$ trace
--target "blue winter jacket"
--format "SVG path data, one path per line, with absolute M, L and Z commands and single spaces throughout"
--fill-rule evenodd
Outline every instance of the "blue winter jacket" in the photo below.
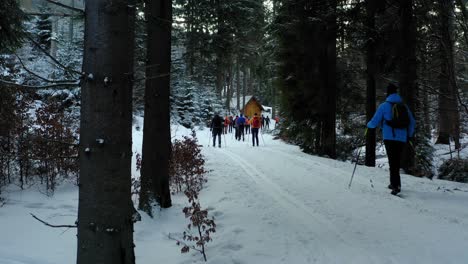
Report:
M 246 119 L 242 116 L 238 118 L 236 122 L 238 122 L 235 124 L 240 125 L 244 125 L 246 121 Z
M 392 120 L 392 103 L 397 103 L 402 102 L 402 98 L 396 93 L 395 93 L 388 96 L 385 102 L 380 105 L 377 110 L 372 119 L 368 122 L 367 127 L 372 128 L 381 127 L 383 132 L 383 140 L 393 140 L 398 141 L 407 142 L 408 135 L 413 138 L 415 127 L 415 120 L 412 113 L 407 106 L 410 120 L 410 124 L 408 129 L 402 128 L 403 129 L 395 128 L 395 129 L 386 124 L 385 120 Z M 393 128 L 394 130 L 395 133 L 393 133 Z

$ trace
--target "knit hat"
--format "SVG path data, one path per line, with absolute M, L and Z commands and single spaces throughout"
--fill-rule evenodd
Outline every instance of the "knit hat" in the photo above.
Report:
M 389 83 L 387 87 L 387 96 L 391 95 L 392 94 L 397 93 L 398 88 L 395 84 L 391 83 Z

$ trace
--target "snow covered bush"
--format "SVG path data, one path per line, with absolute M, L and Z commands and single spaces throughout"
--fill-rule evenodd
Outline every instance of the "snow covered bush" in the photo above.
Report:
M 205 175 L 207 172 L 204 167 L 205 162 L 194 130 L 190 136 L 184 136 L 182 140 L 175 140 L 172 145 L 172 154 L 170 164 L 170 183 L 171 189 L 174 193 L 183 192 L 188 199 L 189 205 L 183 208 L 184 216 L 191 221 L 187 226 L 187 230 L 183 232 L 183 239 L 175 239 L 178 245 L 182 245 L 181 253 L 185 253 L 192 249 L 200 252 L 206 260 L 205 244 L 212 240 L 210 234 L 215 232 L 216 225 L 213 218 L 208 218 L 208 209 L 202 209 L 198 196 L 206 180 Z M 193 245 L 189 244 L 192 242 L 196 244 Z M 195 229 L 195 233 L 191 232 Z M 187 241 L 187 243 L 182 241 L 181 240 Z
M 450 159 L 445 161 L 439 168 L 439 179 L 449 180 L 452 181 L 468 183 L 468 159 L 454 158 L 455 159 Z
M 194 131 L 193 130 L 191 137 L 186 136 L 181 140 L 175 140 L 172 145 L 172 151 L 170 165 L 170 184 L 173 192 L 180 192 L 188 190 L 193 190 L 200 191 L 206 181 L 205 175 L 207 171 L 204 169 L 205 162 Z
M 71 125 L 78 122 L 65 112 L 66 98 L 61 98 L 53 97 L 46 103 L 37 108 L 35 114 L 36 118 L 34 128 L 32 132 L 33 144 L 34 151 L 31 156 L 35 162 L 35 167 L 42 184 L 45 181 L 47 191 L 54 191 L 57 184 L 57 180 L 61 177 L 66 178 L 73 176 L 77 177 L 78 169 L 78 156 L 77 139 L 74 137 L 78 134 Z
M 66 110 L 69 104 L 65 97 L 54 96 L 47 99 L 37 93 L 20 91 L 13 89 L 1 89 L 0 100 L 3 106 L 0 111 L 0 145 L 0 185 L 15 184 L 22 188 L 32 185 L 38 182 L 45 183 L 46 193 L 52 194 L 58 183 L 65 178 L 72 178 L 76 183 L 78 166 L 77 159 L 77 120 Z
M 406 172 L 414 176 L 431 178 L 434 176 L 433 169 L 434 165 L 433 167 L 434 148 L 429 137 L 416 137 L 415 142 L 411 142 L 409 145 L 411 149 L 415 148 L 414 153 L 416 160 L 416 168 L 411 168 Z
M 131 181 L 131 186 L 132 200 L 133 200 L 136 205 L 138 201 L 141 188 L 141 184 L 140 177 L 134 176 L 132 176 Z M 140 153 L 136 153 L 136 170 L 137 172 L 141 170 L 142 162 L 142 156 Z

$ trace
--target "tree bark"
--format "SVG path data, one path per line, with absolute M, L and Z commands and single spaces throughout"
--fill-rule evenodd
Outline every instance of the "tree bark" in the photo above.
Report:
M 236 97 L 237 99 L 236 108 L 238 112 L 240 109 L 240 94 L 241 88 L 240 71 L 240 59 L 238 56 L 236 66 Z
M 457 92 L 454 68 L 453 47 L 454 43 L 452 34 L 453 32 L 453 20 L 454 4 L 453 0 L 440 0 L 439 3 L 440 29 L 440 46 L 441 72 L 439 80 L 440 84 L 439 103 L 439 135 L 436 144 L 449 144 L 451 136 L 454 140 L 456 149 L 460 147 L 459 137 L 460 129 L 460 124 L 458 108 Z
M 228 82 L 224 85 L 226 85 L 226 92 L 225 96 L 226 98 L 225 100 L 226 112 L 228 112 L 231 106 L 230 105 L 231 100 L 233 92 L 233 62 L 231 61 L 228 68 L 228 72 L 226 80 Z
M 321 135 L 322 143 L 322 153 L 332 158 L 336 158 L 336 94 L 337 96 L 336 87 L 336 65 L 337 55 L 336 56 L 337 48 L 336 50 L 337 25 L 336 16 L 337 0 L 329 0 L 329 8 L 325 11 L 329 12 L 326 16 L 327 20 L 325 36 L 326 36 L 325 57 L 320 59 L 326 60 L 325 64 L 327 67 L 322 89 L 325 89 L 325 99 L 327 111 L 323 114 L 322 137 Z
M 368 122 L 374 116 L 376 109 L 376 71 L 378 63 L 377 64 L 376 47 L 377 37 L 375 25 L 376 5 L 375 0 L 367 0 L 366 2 L 367 46 L 367 82 L 366 121 Z M 375 129 L 369 129 L 366 135 L 366 143 L 365 164 L 366 166 L 375 167 L 375 162 L 376 134 Z
M 172 204 L 169 186 L 169 164 L 171 152 L 170 107 L 170 85 L 171 51 L 172 9 L 172 0 L 148 0 L 146 3 L 146 12 L 148 17 L 147 36 L 147 59 L 145 97 L 145 104 L 143 138 L 141 176 L 145 183 L 151 182 L 152 191 L 146 190 L 148 192 L 152 192 L 152 195 L 158 204 L 163 208 L 171 207 Z M 144 201 L 140 201 L 140 205 L 144 206 Z
M 412 112 L 415 113 L 415 104 L 417 85 L 416 86 L 417 72 L 416 45 L 416 27 L 415 18 L 413 10 L 413 0 L 400 0 L 400 11 L 401 17 L 400 28 L 401 40 L 399 48 L 399 71 L 400 93 L 403 99 Z M 408 146 L 404 152 L 403 151 L 401 166 L 407 173 L 411 173 L 415 167 L 415 156 L 414 149 Z
M 131 171 L 132 141 L 131 137 L 134 35 L 134 26 L 135 10 L 133 1 L 96 0 L 87 2 L 86 7 L 83 72 L 85 73 L 81 93 L 80 154 L 80 171 L 79 186 L 77 264 L 97 263 L 104 264 L 135 264 L 133 237 L 133 215 L 135 211 L 131 199 Z
M 74 17 L 70 17 L 69 22 L 69 33 L 68 31 L 69 37 L 70 47 L 72 47 L 74 36 Z M 70 6 L 73 7 L 75 7 L 75 0 L 71 0 Z
M 243 93 L 242 91 L 243 97 L 243 103 L 241 107 L 242 112 L 244 108 L 246 103 L 246 98 L 247 86 L 249 73 L 249 69 L 244 65 L 243 66 Z

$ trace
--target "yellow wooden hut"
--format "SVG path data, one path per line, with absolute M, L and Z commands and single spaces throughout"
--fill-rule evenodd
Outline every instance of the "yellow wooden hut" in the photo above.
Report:
M 256 112 L 258 116 L 261 116 L 262 111 L 264 110 L 262 106 L 258 100 L 253 96 L 252 96 L 246 104 L 242 110 L 241 108 L 242 113 L 250 118 L 251 118 Z

